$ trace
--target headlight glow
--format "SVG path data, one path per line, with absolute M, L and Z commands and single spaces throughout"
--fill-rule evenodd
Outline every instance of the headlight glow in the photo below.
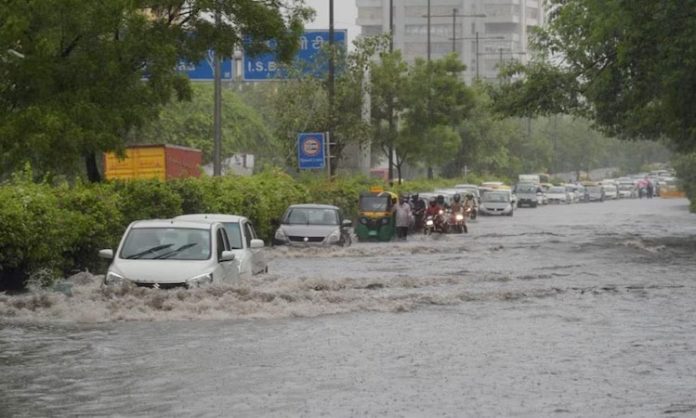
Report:
M 464 219 L 463 215 L 459 214 L 458 213 L 455 217 L 456 220 L 459 221 L 463 220 Z
M 428 226 L 432 226 L 433 224 L 433 220 L 429 219 L 426 221 L 426 225 Z

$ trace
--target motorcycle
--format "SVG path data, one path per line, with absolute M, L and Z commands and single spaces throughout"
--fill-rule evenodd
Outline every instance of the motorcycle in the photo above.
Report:
M 475 207 L 468 206 L 465 211 L 465 215 L 471 219 L 473 220 L 477 218 L 478 214 L 478 209 Z
M 449 213 L 448 229 L 458 233 L 468 233 L 468 229 L 465 222 L 465 213 L 457 211 L 459 212 L 453 212 Z
M 434 216 L 432 215 L 428 215 L 425 220 L 423 229 L 424 235 L 429 235 L 433 232 L 446 233 L 448 232 L 448 224 L 445 220 L 444 211 L 440 210 L 438 214 Z

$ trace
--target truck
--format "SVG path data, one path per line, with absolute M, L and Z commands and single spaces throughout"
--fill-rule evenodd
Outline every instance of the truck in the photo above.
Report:
M 541 180 L 540 175 L 536 174 L 519 174 L 518 179 L 518 183 L 534 184 L 537 185 L 541 183 Z
M 199 177 L 201 174 L 202 150 L 182 146 L 163 144 L 148 144 L 146 145 L 135 145 L 126 147 L 123 157 L 114 152 L 106 152 L 103 158 L 104 176 L 107 180 L 146 179 L 157 179 L 164 181 L 171 179 L 189 177 Z

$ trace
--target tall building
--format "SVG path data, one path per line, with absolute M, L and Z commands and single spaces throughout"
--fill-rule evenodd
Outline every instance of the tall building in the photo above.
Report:
M 457 52 L 467 67 L 465 77 L 468 82 L 478 76 L 483 79 L 496 79 L 499 67 L 502 62 L 515 59 L 525 62 L 529 60 L 528 43 L 528 36 L 530 29 L 543 23 L 542 0 L 430 0 L 430 59 L 437 59 L 453 51 Z M 427 30 L 428 0 L 393 0 L 394 48 L 401 50 L 404 57 L 408 62 L 412 62 L 418 57 L 427 58 L 428 52 Z M 389 8 L 390 0 L 356 0 L 358 11 L 357 24 L 362 27 L 362 35 L 370 36 L 389 32 Z

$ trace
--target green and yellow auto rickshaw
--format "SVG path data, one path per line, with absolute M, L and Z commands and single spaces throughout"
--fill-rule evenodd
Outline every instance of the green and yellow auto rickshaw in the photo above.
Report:
M 395 221 L 392 210 L 397 201 L 398 196 L 394 193 L 373 188 L 368 192 L 364 192 L 360 194 L 359 203 L 359 215 L 354 230 L 359 241 L 391 241 L 395 233 Z

